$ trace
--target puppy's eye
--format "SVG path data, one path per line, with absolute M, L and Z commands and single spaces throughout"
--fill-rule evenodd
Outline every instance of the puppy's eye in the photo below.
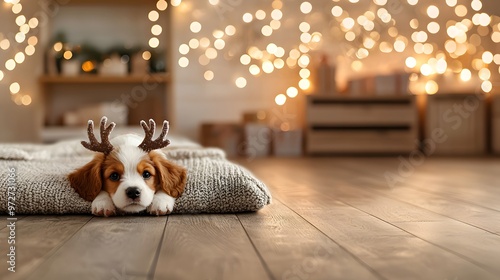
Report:
M 152 175 L 151 176 L 150 172 L 146 171 L 144 171 L 142 175 L 144 179 L 149 179 Z
M 109 179 L 112 181 L 119 181 L 120 179 L 120 175 L 117 173 L 115 172 L 113 173 L 109 176 Z

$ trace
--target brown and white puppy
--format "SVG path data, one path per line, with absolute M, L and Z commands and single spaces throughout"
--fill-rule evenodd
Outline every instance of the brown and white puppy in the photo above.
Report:
M 151 119 L 149 128 L 144 122 L 140 122 L 147 134 L 144 140 L 137 135 L 129 134 L 116 137 L 110 141 L 106 139 L 114 126 L 114 123 L 105 128 L 106 120 L 104 117 L 101 121 L 101 143 L 97 142 L 93 134 L 93 124 L 89 121 L 89 135 L 90 143 L 81 143 L 87 148 L 99 152 L 89 163 L 70 174 L 69 178 L 71 185 L 80 196 L 88 201 L 92 201 L 92 214 L 99 216 L 111 216 L 120 213 L 136 213 L 146 210 L 153 215 L 165 215 L 172 212 L 176 198 L 180 197 L 184 191 L 186 180 L 186 170 L 168 160 L 163 152 L 155 150 L 170 144 L 168 140 L 162 140 L 168 131 L 168 123 L 164 124 L 162 135 L 157 140 L 152 140 L 155 124 Z

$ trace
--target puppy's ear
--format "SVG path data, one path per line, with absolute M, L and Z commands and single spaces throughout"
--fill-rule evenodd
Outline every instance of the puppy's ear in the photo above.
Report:
M 186 182 L 187 176 L 186 170 L 182 167 L 175 164 L 169 161 L 162 155 L 156 152 L 150 152 L 150 157 L 154 163 L 157 170 L 159 181 L 159 188 L 161 189 L 170 196 L 176 198 L 180 197 L 184 191 L 185 186 Z
M 80 196 L 84 199 L 88 201 L 93 201 L 98 195 L 102 188 L 101 168 L 104 158 L 104 154 L 97 154 L 92 160 L 84 166 L 78 169 L 69 175 L 69 180 L 71 185 Z

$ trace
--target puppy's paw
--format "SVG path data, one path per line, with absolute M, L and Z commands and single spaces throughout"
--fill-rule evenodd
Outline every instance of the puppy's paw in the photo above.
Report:
M 152 215 L 161 216 L 169 214 L 172 212 L 175 204 L 175 198 L 172 197 L 168 195 L 164 192 L 162 191 L 158 191 L 154 196 L 153 200 L 151 204 L 147 209 L 148 213 Z
M 96 197 L 92 203 L 92 214 L 96 216 L 102 216 L 107 217 L 116 215 L 116 209 L 112 200 L 108 193 L 104 191 L 101 191 L 97 197 Z

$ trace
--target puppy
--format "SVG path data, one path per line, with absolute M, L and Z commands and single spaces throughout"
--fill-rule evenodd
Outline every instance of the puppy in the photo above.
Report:
M 146 135 L 143 139 L 136 135 L 130 134 L 119 136 L 109 141 L 109 135 L 116 124 L 112 123 L 106 127 L 107 118 L 103 117 L 101 121 L 101 142 L 98 142 L 93 133 L 94 127 L 93 122 L 89 120 L 88 133 L 90 142 L 82 141 L 82 145 L 88 149 L 99 153 L 87 164 L 69 175 L 70 184 L 81 197 L 88 201 L 92 201 L 92 213 L 97 216 L 111 216 L 120 213 L 136 213 L 146 210 L 153 215 L 165 215 L 172 212 L 176 198 L 180 197 L 184 191 L 187 176 L 185 169 L 167 160 L 166 156 L 158 150 L 169 145 L 170 141 L 164 139 L 168 132 L 168 122 L 164 121 L 162 131 L 158 139 L 154 140 L 155 124 L 153 120 L 149 120 L 149 127 L 144 121 L 140 121 Z

